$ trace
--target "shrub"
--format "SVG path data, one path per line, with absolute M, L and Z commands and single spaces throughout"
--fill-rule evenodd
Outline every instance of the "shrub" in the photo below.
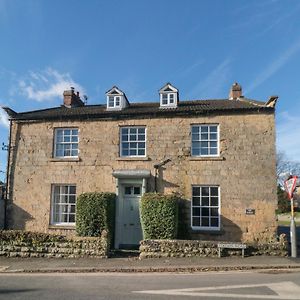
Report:
M 80 195 L 77 199 L 76 204 L 76 231 L 79 236 L 100 236 L 102 231 L 105 230 L 107 231 L 109 235 L 111 240 L 113 239 L 115 218 L 115 201 L 116 195 L 112 193 L 99 193 L 95 192 L 93 193 L 84 193 Z
M 35 232 L 30 232 L 18 230 L 0 230 L 0 245 L 3 244 L 24 243 L 30 245 L 43 245 L 44 243 L 61 242 L 66 242 L 67 240 L 66 236 L 51 234 Z
M 156 193 L 147 193 L 142 196 L 141 203 L 141 220 L 143 232 L 143 239 L 174 239 L 177 237 L 178 217 L 178 200 L 176 196 L 172 195 L 164 195 Z

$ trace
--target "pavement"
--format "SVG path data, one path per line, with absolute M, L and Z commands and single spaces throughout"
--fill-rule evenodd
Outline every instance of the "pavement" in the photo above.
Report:
M 275 272 L 278 270 L 286 269 L 300 271 L 300 258 L 278 257 L 265 256 L 239 257 L 205 258 L 201 257 L 185 258 L 170 258 L 148 259 L 140 260 L 136 253 L 129 254 L 124 257 L 114 257 L 106 259 L 92 258 L 80 258 L 74 259 L 64 258 L 14 258 L 0 257 L 0 273 L 53 273 L 57 272 L 62 273 L 79 273 L 108 272 L 113 273 L 118 272 L 122 273 L 153 272 L 186 272 L 190 273 L 197 272 L 220 271 L 247 270 L 267 270 Z
M 300 227 L 297 227 L 298 251 L 298 258 L 264 256 L 238 257 L 206 258 L 201 257 L 183 258 L 172 258 L 146 259 L 140 260 L 138 256 L 138 251 L 128 251 L 116 252 L 112 257 L 107 259 L 95 258 L 78 258 L 74 259 L 68 258 L 12 258 L 0 256 L 0 273 L 90 273 L 94 272 L 111 273 L 123 273 L 176 272 L 174 273 L 186 272 L 190 273 L 197 272 L 220 271 L 249 270 L 267 270 L 274 272 L 284 269 L 295 270 L 300 271 Z M 289 226 L 280 226 L 277 233 L 284 233 L 289 235 Z

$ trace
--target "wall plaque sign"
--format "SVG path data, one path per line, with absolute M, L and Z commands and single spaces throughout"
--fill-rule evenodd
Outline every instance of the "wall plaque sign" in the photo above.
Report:
M 255 209 L 250 208 L 246 208 L 245 213 L 247 215 L 255 215 Z

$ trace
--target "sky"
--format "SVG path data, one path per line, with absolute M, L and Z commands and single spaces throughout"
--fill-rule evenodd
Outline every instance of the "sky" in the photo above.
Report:
M 130 102 L 159 101 L 158 91 L 166 82 L 170 82 L 179 89 L 181 100 L 227 98 L 230 87 L 235 81 L 242 85 L 244 97 L 265 101 L 272 95 L 279 95 L 276 112 L 277 151 L 284 151 L 289 160 L 300 162 L 300 0 L 262 0 L 256 1 L 240 0 L 142 0 L 115 1 L 93 0 L 83 1 L 77 0 L 0 0 L 0 105 L 9 107 L 18 112 L 40 109 L 62 105 L 62 92 L 72 86 L 88 97 L 88 104 L 105 104 L 105 92 L 115 84 L 125 92 Z M 8 119 L 1 109 L 0 114 L 0 143 L 8 144 Z M 4 180 L 5 174 L 7 152 L 0 149 L 0 179 Z

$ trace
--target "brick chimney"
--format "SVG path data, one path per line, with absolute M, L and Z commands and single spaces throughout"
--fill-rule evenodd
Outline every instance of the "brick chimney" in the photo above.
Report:
M 71 87 L 71 90 L 66 90 L 63 92 L 64 102 L 63 104 L 64 106 L 69 108 L 72 107 L 84 106 L 84 103 L 80 98 L 79 92 L 78 91 L 75 95 L 74 87 Z
M 239 98 L 243 97 L 242 94 L 242 88 L 236 81 L 232 86 L 230 90 L 229 96 L 229 100 L 235 100 Z

